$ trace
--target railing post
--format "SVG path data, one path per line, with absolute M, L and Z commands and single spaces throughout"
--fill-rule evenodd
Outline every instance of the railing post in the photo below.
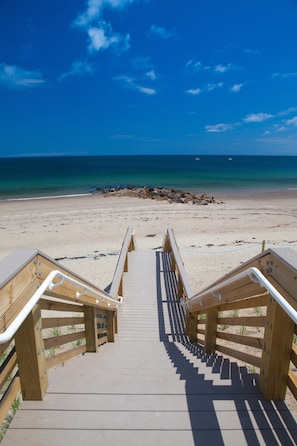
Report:
M 183 285 L 181 278 L 179 274 L 177 274 L 177 301 L 180 302 L 180 299 L 184 296 L 184 292 Z
M 114 342 L 115 340 L 115 329 L 116 315 L 115 311 L 106 311 L 107 332 L 107 336 L 108 342 Z
M 217 308 L 215 307 L 211 308 L 206 311 L 206 316 L 205 337 L 205 352 L 208 353 L 214 353 L 216 349 L 216 343 L 217 321 Z
M 40 305 L 36 304 L 32 311 L 27 317 L 15 335 L 15 342 L 18 362 L 20 382 L 21 383 L 22 397 L 25 400 L 42 400 L 46 392 L 48 385 L 48 379 L 46 367 L 46 362 L 44 345 L 42 335 L 42 325 Z
M 262 363 L 259 380 L 259 386 L 263 395 L 266 400 L 284 400 L 285 398 L 288 377 L 288 373 L 290 361 L 295 324 L 274 299 L 271 297 L 268 299 L 266 324 L 264 338 L 264 345 L 262 355 Z
M 187 312 L 186 317 L 186 333 L 190 340 L 190 342 L 197 342 L 197 333 L 198 327 L 197 329 L 198 323 L 198 312 L 192 313 Z
M 98 350 L 97 333 L 97 320 L 96 316 L 97 310 L 93 307 L 84 305 L 84 310 L 85 327 L 86 345 L 86 351 L 89 352 L 97 352 Z

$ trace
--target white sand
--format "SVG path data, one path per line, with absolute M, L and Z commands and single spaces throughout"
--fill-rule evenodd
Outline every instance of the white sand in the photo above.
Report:
M 266 247 L 290 247 L 297 250 L 297 239 L 296 224 L 297 208 L 296 204 L 297 190 L 281 193 L 267 193 L 259 195 L 240 197 L 228 196 L 216 197 L 219 201 L 223 199 L 224 203 L 203 206 L 188 204 L 172 204 L 134 198 L 105 197 L 98 195 L 84 197 L 4 202 L 0 202 L 0 261 L 15 250 L 20 248 L 39 249 L 54 258 L 66 258 L 60 262 L 102 288 L 106 287 L 112 279 L 117 259 L 126 230 L 130 226 L 135 229 L 137 249 L 155 249 L 161 247 L 165 228 L 173 227 L 189 279 L 195 292 L 200 290 L 261 251 L 262 241 L 266 239 Z

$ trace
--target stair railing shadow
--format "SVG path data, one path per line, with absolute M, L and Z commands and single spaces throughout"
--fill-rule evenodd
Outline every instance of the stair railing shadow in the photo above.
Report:
M 240 436 L 242 431 L 245 440 L 248 445 L 256 446 L 264 443 L 269 446 L 280 445 L 297 445 L 297 423 L 283 401 L 265 401 L 257 388 L 257 375 L 248 373 L 246 367 L 239 367 L 238 364 L 218 354 L 206 354 L 202 346 L 197 343 L 190 343 L 188 338 L 185 334 L 185 315 L 182 305 L 176 300 L 177 290 L 177 282 L 175 273 L 171 270 L 171 258 L 169 253 L 157 251 L 156 257 L 157 297 L 160 339 L 176 372 L 184 382 L 193 438 L 195 445 L 215 444 L 217 446 L 228 444 L 228 432 L 238 430 L 238 444 L 240 444 Z M 197 366 L 192 363 L 198 360 L 210 368 L 211 376 L 215 377 L 219 374 L 221 380 L 230 380 L 224 385 L 213 384 L 213 379 L 206 379 Z M 183 351 L 191 358 L 191 362 L 185 355 Z M 234 409 L 237 413 L 234 419 Z

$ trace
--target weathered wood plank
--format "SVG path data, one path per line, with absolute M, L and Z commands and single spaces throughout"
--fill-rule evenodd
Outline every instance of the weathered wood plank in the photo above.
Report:
M 295 367 L 297 367 L 297 349 L 296 345 L 293 344 L 292 346 L 291 359 L 291 360 Z
M 1 400 L 0 409 L 0 424 L 3 424 L 2 423 L 6 417 L 14 401 L 20 392 L 21 388 L 20 383 L 20 379 L 19 377 L 15 377 L 6 391 L 4 395 Z
M 218 324 L 227 325 L 238 326 L 259 327 L 264 327 L 265 325 L 266 320 L 266 316 L 243 316 L 241 317 L 219 317 L 218 320 Z
M 78 347 L 58 354 L 54 356 L 47 357 L 46 360 L 46 364 L 48 369 L 50 369 L 59 365 L 77 356 L 86 352 L 86 345 L 82 345 Z
M 55 301 L 43 298 L 40 301 L 41 310 L 59 311 L 77 313 L 83 312 L 83 305 L 77 304 L 73 304 L 62 302 Z
M 17 365 L 17 356 L 14 348 L 9 354 L 1 366 L 0 371 L 0 390 L 2 389 L 5 383 L 6 383 L 9 376 Z
M 238 344 L 243 345 L 244 345 L 262 350 L 264 342 L 263 338 L 241 335 L 233 333 L 219 332 L 217 332 L 217 338 L 221 339 Z
M 57 327 L 71 326 L 76 325 L 80 325 L 84 324 L 84 317 L 53 317 L 51 318 L 43 318 L 42 321 L 42 328 L 45 329 Z
M 13 341 L 9 340 L 11 341 L 9 341 L 5 343 L 0 345 L 0 355 L 3 355 L 8 348 L 9 346 Z
M 66 344 L 85 338 L 85 331 L 80 331 L 63 335 L 48 338 L 44 339 L 44 345 L 46 350 L 48 350 L 54 347 L 59 347 Z
M 260 368 L 261 364 L 261 358 L 259 357 L 254 356 L 241 351 L 217 344 L 216 346 L 216 350 L 222 353 L 237 359 L 247 364 L 253 365 L 254 366 Z
M 12 288 L 13 293 L 12 292 L 11 301 L 8 296 L 4 297 L 4 301 L 8 302 L 9 306 L 5 312 L 1 313 L 0 324 L 0 328 L 1 332 L 5 331 L 7 327 L 11 324 L 20 311 L 26 304 L 30 299 L 37 289 L 40 283 L 38 279 L 32 276 L 28 285 L 24 277 L 24 286 L 22 290 L 21 285 L 22 284 L 18 284 L 16 289 Z M 22 281 L 22 274 L 17 278 Z M 15 285 L 13 281 L 11 284 L 12 287 Z M 1 297 L 0 301 L 2 301 L 2 291 L 1 293 Z M 8 299 L 12 302 L 10 304 L 8 301 Z
M 267 305 L 268 293 L 261 294 L 263 295 L 237 301 L 226 304 L 220 305 L 218 307 L 218 311 L 228 311 L 251 308 L 264 307 Z
M 297 378 L 295 374 L 294 374 L 292 370 L 290 370 L 288 375 L 288 379 L 287 384 L 289 388 L 296 400 L 297 400 Z

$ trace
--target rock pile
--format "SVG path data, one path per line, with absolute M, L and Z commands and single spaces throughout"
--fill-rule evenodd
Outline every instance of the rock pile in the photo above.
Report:
M 107 188 L 102 190 L 98 189 L 106 196 L 122 196 L 135 197 L 145 199 L 151 199 L 160 201 L 165 200 L 170 203 L 191 203 L 201 205 L 207 205 L 210 203 L 217 203 L 214 197 L 209 198 L 208 194 L 202 194 L 202 195 L 189 192 L 181 191 L 173 189 L 168 189 L 157 187 L 147 187 L 149 186 L 139 187 L 131 186 L 129 187 L 115 187 Z

